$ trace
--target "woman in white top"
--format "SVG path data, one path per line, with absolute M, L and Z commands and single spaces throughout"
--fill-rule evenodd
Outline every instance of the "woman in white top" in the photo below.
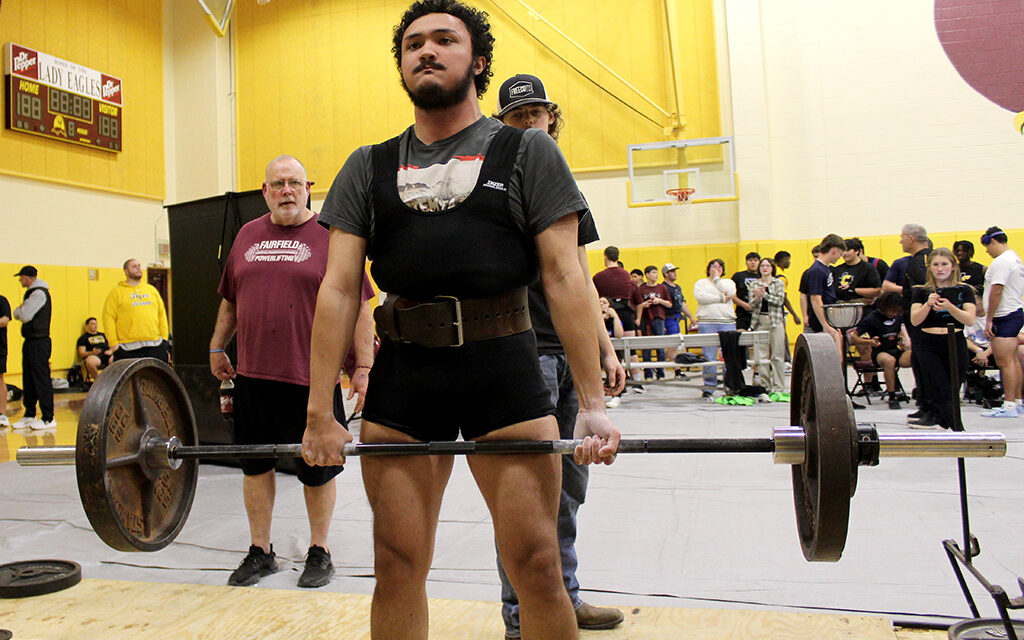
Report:
M 724 278 L 725 266 L 723 260 L 715 258 L 709 262 L 706 269 L 707 277 L 696 282 L 694 286 L 694 297 L 698 303 L 697 316 L 699 334 L 705 334 L 736 330 L 736 319 L 734 305 L 736 286 L 732 279 Z M 711 397 L 718 381 L 716 368 L 704 366 L 703 379 L 704 377 L 703 397 Z M 710 362 L 718 359 L 718 346 L 702 347 L 703 359 Z

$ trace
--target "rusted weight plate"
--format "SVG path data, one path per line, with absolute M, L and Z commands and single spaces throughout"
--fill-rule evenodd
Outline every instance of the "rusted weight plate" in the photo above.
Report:
M 837 561 L 841 557 L 847 536 L 851 497 L 855 493 L 857 474 L 857 432 L 853 410 L 844 386 L 839 352 L 834 341 L 827 334 L 801 334 L 797 341 L 792 363 L 791 424 L 802 426 L 805 431 L 806 457 L 804 464 L 793 466 L 792 475 L 798 530 L 803 554 L 808 561 Z
M 155 358 L 116 361 L 109 366 L 91 387 L 80 415 L 76 449 L 76 469 L 81 500 L 89 520 L 98 536 L 109 546 L 122 551 L 156 551 L 169 544 L 184 525 L 191 507 L 197 483 L 198 463 L 194 460 L 184 460 L 174 469 L 148 464 L 144 444 L 149 437 L 168 438 L 177 437 L 184 446 L 196 445 L 198 440 L 194 415 L 185 389 L 170 367 Z

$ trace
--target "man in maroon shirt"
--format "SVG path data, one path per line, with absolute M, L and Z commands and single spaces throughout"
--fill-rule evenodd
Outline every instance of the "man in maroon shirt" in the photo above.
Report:
M 619 255 L 619 249 L 614 246 L 607 246 L 604 251 L 604 262 L 606 268 L 593 276 L 593 281 L 600 297 L 606 297 L 622 322 L 624 336 L 635 336 L 635 317 L 631 301 L 635 287 L 628 272 L 618 265 Z
M 219 380 L 235 379 L 235 441 L 240 444 L 281 444 L 302 442 L 309 390 L 311 332 L 318 289 L 326 270 L 329 235 L 306 205 L 310 186 L 303 164 L 289 156 L 280 156 L 268 164 L 262 193 L 271 212 L 242 226 L 233 244 L 217 291 L 223 296 L 210 346 L 210 370 Z M 275 491 L 275 459 L 242 460 L 244 500 L 251 534 L 250 551 L 227 581 L 230 586 L 250 586 L 278 569 L 270 537 Z M 311 466 L 296 458 L 297 476 L 303 485 L 310 527 L 310 545 L 299 587 L 318 587 L 328 583 L 334 570 L 326 541 L 335 503 L 335 477 L 343 468 Z M 356 365 L 349 370 L 353 390 L 360 392 L 359 411 L 373 357 L 372 325 L 366 300 L 374 294 L 364 273 L 363 307 L 354 342 Z M 237 330 L 237 373 L 223 348 Z M 336 388 L 334 413 L 344 421 L 344 411 Z
M 641 314 L 641 328 L 643 335 L 665 335 L 665 321 L 667 309 L 672 307 L 671 295 L 667 287 L 662 283 L 658 283 L 658 267 L 649 264 L 644 271 L 646 281 L 637 287 L 633 299 L 637 312 Z M 664 378 L 664 368 L 645 369 L 644 374 L 645 380 L 654 377 L 660 379 Z M 641 350 L 641 358 L 649 362 L 654 361 L 655 350 Z M 656 349 L 657 361 L 665 361 L 665 349 Z

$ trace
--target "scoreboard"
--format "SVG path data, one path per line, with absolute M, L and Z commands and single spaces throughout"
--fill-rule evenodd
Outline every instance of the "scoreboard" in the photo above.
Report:
M 5 58 L 6 112 L 5 125 L 9 129 L 114 152 L 122 151 L 122 91 L 120 79 L 48 55 L 13 43 L 7 43 L 4 49 Z

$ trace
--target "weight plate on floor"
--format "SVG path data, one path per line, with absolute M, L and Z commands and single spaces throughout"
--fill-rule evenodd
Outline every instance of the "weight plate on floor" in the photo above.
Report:
M 144 443 L 149 436 L 164 438 L 177 437 L 183 446 L 197 445 L 197 429 L 190 401 L 183 385 L 168 365 L 152 357 L 118 361 L 110 365 L 95 382 L 86 398 L 79 422 L 76 451 L 76 466 L 80 496 L 86 513 L 97 534 L 109 546 L 122 551 L 156 551 L 170 543 L 184 525 L 193 501 L 198 475 L 198 461 L 185 459 L 176 470 L 147 465 Z
M 843 382 L 840 356 L 835 342 L 826 334 L 803 334 L 798 337 L 792 363 L 791 424 L 801 426 L 805 431 L 806 460 L 802 465 L 793 465 L 792 476 L 798 530 L 803 554 L 808 561 L 838 561 L 842 554 L 847 536 L 851 497 L 856 489 L 857 467 L 857 435 L 855 419 Z
M 78 563 L 62 560 L 34 560 L 16 562 L 0 565 L 0 597 L 7 598 L 27 597 L 51 593 L 69 588 L 81 581 L 81 567 Z M 0 630 L 0 640 L 11 637 L 10 632 L 4 637 L 3 633 L 7 630 Z
M 6 629 L 0 629 L 0 640 L 9 640 L 13 637 L 13 633 Z
M 959 622 L 950 626 L 948 630 L 948 639 L 953 640 L 998 640 L 1002 638 L 1008 638 L 1006 627 L 1001 619 L 972 619 Z M 1011 620 L 1011 624 L 1018 638 L 1024 638 L 1024 621 L 1016 620 Z

